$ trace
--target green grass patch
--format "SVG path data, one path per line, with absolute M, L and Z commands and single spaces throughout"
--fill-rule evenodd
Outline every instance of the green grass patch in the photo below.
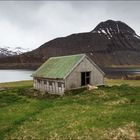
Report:
M 0 138 L 3 139 L 68 139 L 95 139 L 99 140 L 110 139 L 110 140 L 115 139 L 121 140 L 126 139 L 140 139 L 140 86 L 132 86 L 132 83 L 129 82 L 124 84 L 122 80 L 116 81 L 116 85 L 114 80 L 113 82 L 108 79 L 109 85 L 99 87 L 98 89 L 89 91 L 85 89 L 81 89 L 67 92 L 65 96 L 60 97 L 56 96 L 49 96 L 32 89 L 31 84 L 24 85 L 20 83 L 17 87 L 12 85 L 7 88 L 0 91 Z
M 30 86 L 34 85 L 33 84 L 33 81 L 31 80 L 26 80 L 28 81 L 24 81 L 10 82 L 0 83 L 0 88 L 4 88 L 15 87 Z

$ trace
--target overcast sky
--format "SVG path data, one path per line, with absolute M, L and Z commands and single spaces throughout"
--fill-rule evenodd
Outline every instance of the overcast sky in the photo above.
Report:
M 57 37 L 65 36 L 69 35 L 73 33 L 86 32 L 90 31 L 95 28 L 96 25 L 101 22 L 109 19 L 116 20 L 120 20 L 126 23 L 135 30 L 138 35 L 140 35 L 140 2 L 138 1 L 80 1 L 76 1 L 78 2 L 70 1 L 18 1 L 0 1 L 0 46 L 2 47 L 6 46 L 15 47 L 20 47 L 34 49 L 46 42 Z

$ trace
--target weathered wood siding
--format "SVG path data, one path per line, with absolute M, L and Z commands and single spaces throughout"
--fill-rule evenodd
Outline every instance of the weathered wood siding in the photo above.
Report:
M 93 85 L 103 85 L 104 83 L 104 77 L 103 73 L 102 73 L 86 58 L 84 58 L 81 62 L 74 70 L 65 80 L 65 90 L 68 90 L 76 88 L 80 88 L 81 86 L 81 72 L 85 72 L 90 71 L 91 73 L 90 81 L 91 79 L 90 84 Z
M 65 85 L 63 80 L 52 80 L 48 79 L 34 78 L 34 88 L 41 91 L 46 92 L 53 94 L 57 94 L 62 95 L 64 94 L 64 89 Z
M 56 94 L 63 95 L 64 93 L 64 91 L 73 89 L 80 88 L 81 86 L 81 72 L 90 72 L 90 84 L 93 85 L 97 86 L 98 85 L 103 85 L 104 83 L 104 74 L 99 70 L 97 66 L 92 63 L 86 56 L 74 69 L 67 77 L 65 80 L 53 79 L 52 79 L 34 78 L 34 88 L 41 91 L 47 92 L 52 94 Z

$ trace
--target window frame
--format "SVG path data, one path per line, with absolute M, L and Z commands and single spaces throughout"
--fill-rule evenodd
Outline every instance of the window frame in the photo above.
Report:
M 41 83 L 41 79 L 37 79 L 37 82 L 40 83 Z
M 49 86 L 52 86 L 54 81 L 50 81 L 49 79 L 48 84 L 49 82 Z
M 43 81 L 45 85 L 47 84 L 47 80 L 45 80 Z
M 84 71 L 86 72 L 81 72 L 81 86 L 85 86 L 89 84 L 90 84 L 91 80 L 91 71 Z M 82 77 L 82 75 L 83 75 L 83 76 Z M 83 77 L 84 77 L 84 78 L 83 79 Z M 87 81 L 87 79 L 88 79 L 88 80 Z M 89 82 L 88 83 L 88 81 L 89 81 Z

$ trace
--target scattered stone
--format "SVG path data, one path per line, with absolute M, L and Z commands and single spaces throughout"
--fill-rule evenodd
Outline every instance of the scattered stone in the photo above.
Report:
M 87 87 L 88 90 L 92 90 L 97 89 L 99 88 L 97 86 L 93 86 L 88 84 Z

